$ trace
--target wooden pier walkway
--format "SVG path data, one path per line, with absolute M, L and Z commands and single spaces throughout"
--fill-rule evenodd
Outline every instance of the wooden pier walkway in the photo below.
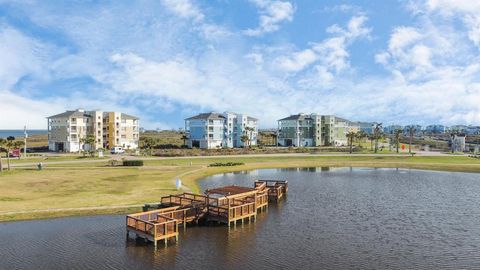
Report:
M 266 189 L 268 190 L 268 200 L 271 201 L 276 202 L 280 200 L 288 191 L 288 181 L 276 180 L 257 180 L 255 183 L 255 187 L 259 187 L 265 185 L 266 185 Z
M 161 197 L 159 204 L 146 204 L 144 207 L 144 212 L 132 214 L 126 217 L 127 239 L 132 232 L 138 238 L 142 238 L 146 241 L 151 241 L 157 247 L 157 241 L 163 240 L 166 246 L 169 239 L 174 239 L 178 242 L 178 229 L 179 225 L 183 225 L 184 229 L 188 223 L 193 223 L 198 224 L 199 220 L 203 219 L 207 222 L 214 222 L 227 224 L 228 226 L 235 225 L 239 221 L 255 221 L 257 212 L 267 208 L 269 202 L 276 202 L 281 199 L 288 190 L 288 182 L 277 180 L 256 180 L 253 188 L 232 185 L 206 190 L 205 195 L 189 193 L 178 194 Z M 148 210 L 154 208 L 156 210 Z

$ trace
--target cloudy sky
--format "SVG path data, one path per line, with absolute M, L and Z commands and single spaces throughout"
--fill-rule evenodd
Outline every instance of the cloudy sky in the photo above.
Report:
M 112 110 L 138 115 L 144 128 L 182 128 L 184 118 L 203 111 L 232 111 L 250 114 L 260 119 L 261 127 L 274 127 L 278 118 L 301 112 L 339 115 L 350 119 L 405 124 L 453 123 L 480 124 L 480 0 L 421 0 L 415 1 L 377 0 L 361 1 L 313 0 L 291 1 L 263 0 L 196 0 L 116 1 L 12 1 L 0 0 L 0 129 L 22 128 L 25 123 L 32 128 L 46 128 L 46 116 L 77 108 Z

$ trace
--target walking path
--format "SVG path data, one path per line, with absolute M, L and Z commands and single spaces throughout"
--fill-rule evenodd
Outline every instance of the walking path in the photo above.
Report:
M 382 157 L 409 156 L 405 153 L 397 154 L 364 154 L 334 153 L 319 154 L 303 153 L 283 153 L 279 154 L 255 154 L 233 155 L 224 155 L 202 156 L 188 156 L 166 157 L 153 157 L 131 156 L 115 156 L 109 159 L 81 160 L 50 161 L 44 160 L 36 162 L 15 163 L 10 165 L 13 167 L 28 167 L 37 166 L 39 162 L 45 165 L 77 164 L 84 163 L 97 163 L 106 162 L 111 159 L 119 160 L 123 158 L 127 159 L 153 160 L 187 159 L 195 159 L 218 158 L 237 158 L 241 157 L 245 158 L 252 157 L 300 157 L 349 157 Z M 439 152 L 433 152 L 421 151 L 414 154 L 417 156 L 454 156 Z

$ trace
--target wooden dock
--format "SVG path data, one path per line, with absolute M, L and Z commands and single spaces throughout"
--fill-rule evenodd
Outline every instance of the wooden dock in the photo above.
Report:
M 169 239 L 174 239 L 178 242 L 178 229 L 179 225 L 183 225 L 184 229 L 188 223 L 193 223 L 198 224 L 199 220 L 203 219 L 207 222 L 213 222 L 222 223 L 235 226 L 238 221 L 255 221 L 257 212 L 267 208 L 269 202 L 276 202 L 282 198 L 288 191 L 288 182 L 279 180 L 256 180 L 253 188 L 232 185 L 206 190 L 204 195 L 199 194 L 187 193 L 165 196 L 160 198 L 160 203 L 156 204 L 146 204 L 144 208 L 144 212 L 132 214 L 126 217 L 127 239 L 132 232 L 139 238 L 153 242 L 156 247 L 159 240 L 163 240 L 166 246 Z M 148 210 L 154 208 L 156 210 Z
M 280 200 L 288 191 L 288 181 L 278 180 L 257 180 L 255 183 L 255 187 L 259 187 L 265 185 L 267 190 L 268 190 L 268 200 L 272 202 L 276 202 Z
M 257 211 L 257 189 L 238 186 L 227 186 L 208 190 L 205 193 L 209 199 L 207 208 L 208 210 L 207 220 L 221 222 L 229 225 L 234 224 L 239 220 L 243 222 L 247 219 L 250 220 L 255 219 Z

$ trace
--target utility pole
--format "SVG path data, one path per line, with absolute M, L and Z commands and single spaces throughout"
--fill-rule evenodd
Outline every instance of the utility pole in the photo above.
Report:
M 28 132 L 27 134 L 26 124 L 24 127 L 24 158 L 28 157 L 27 156 L 27 144 Z

